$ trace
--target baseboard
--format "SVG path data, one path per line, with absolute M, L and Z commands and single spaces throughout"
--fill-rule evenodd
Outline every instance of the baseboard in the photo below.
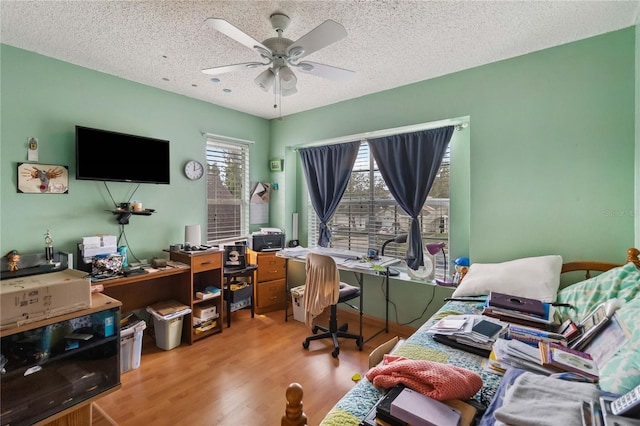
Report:
M 398 336 L 406 339 L 418 329 L 408 325 L 403 325 L 389 320 L 388 326 L 389 330 L 389 334 Z M 340 323 L 347 322 L 350 324 L 350 328 L 359 323 L 359 313 L 356 311 L 344 309 L 338 307 L 338 317 Z M 380 318 L 363 314 L 363 327 L 369 327 L 377 329 L 383 329 L 385 326 L 385 320 Z M 327 309 L 314 321 L 320 321 L 320 324 L 324 324 L 328 322 L 329 316 L 329 309 Z

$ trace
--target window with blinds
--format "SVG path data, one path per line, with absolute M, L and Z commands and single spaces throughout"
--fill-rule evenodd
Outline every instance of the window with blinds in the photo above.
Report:
M 366 253 L 368 248 L 380 249 L 384 242 L 409 231 L 409 217 L 397 203 L 389 191 L 370 152 L 368 144 L 362 141 L 347 189 L 333 217 L 328 224 L 332 234 L 330 245 L 336 248 L 352 250 Z M 422 233 L 423 243 L 444 241 L 448 243 L 449 227 L 449 183 L 450 153 L 448 148 L 444 157 L 436 179 L 419 218 Z M 313 246 L 317 243 L 319 221 L 309 200 L 309 213 L 308 224 L 309 246 Z M 403 259 L 408 245 L 391 243 L 385 247 L 385 255 Z M 445 259 L 436 257 L 438 273 L 442 274 Z
M 245 238 L 249 230 L 249 207 L 248 203 L 249 179 L 249 147 L 244 144 L 236 144 L 212 139 L 208 139 L 206 147 L 207 179 L 207 206 L 208 210 L 207 243 L 217 243 L 237 240 L 241 238 Z

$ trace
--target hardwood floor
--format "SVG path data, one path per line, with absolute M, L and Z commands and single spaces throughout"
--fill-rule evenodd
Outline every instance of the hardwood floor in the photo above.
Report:
M 396 335 L 407 337 L 413 330 L 407 327 L 380 334 L 365 344 L 363 351 L 358 351 L 354 340 L 341 340 L 339 360 L 331 357 L 332 343 L 330 338 L 311 342 L 309 350 L 302 349 L 302 341 L 312 332 L 303 324 L 290 317 L 288 322 L 284 322 L 284 311 L 278 311 L 256 316 L 252 320 L 248 309 L 232 313 L 232 328 L 224 328 L 222 333 L 203 339 L 190 346 L 185 344 L 169 351 L 159 350 L 146 329 L 140 368 L 123 373 L 121 389 L 97 401 L 98 406 L 114 421 L 121 426 L 146 424 L 165 425 L 192 425 L 215 426 L 257 425 L 278 426 L 286 406 L 285 391 L 291 382 L 299 382 L 304 388 L 303 406 L 310 425 L 316 425 L 333 406 L 355 383 L 351 377 L 356 373 L 364 375 L 368 368 L 368 355 L 371 350 Z M 370 325 L 365 324 L 363 335 L 366 340 L 382 327 L 380 320 Z M 349 331 L 359 329 L 355 317 L 348 317 L 339 312 L 339 324 L 349 318 Z M 327 323 L 326 319 L 321 318 L 319 324 Z

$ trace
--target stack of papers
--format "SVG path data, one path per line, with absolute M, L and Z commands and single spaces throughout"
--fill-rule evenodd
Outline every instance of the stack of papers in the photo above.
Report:
M 559 344 L 540 342 L 536 345 L 528 344 L 518 340 L 508 340 L 500 338 L 494 344 L 492 353 L 496 359 L 492 364 L 495 369 L 496 365 L 501 368 L 516 367 L 529 371 L 576 381 L 591 382 L 597 382 L 599 376 L 596 362 L 592 358 L 590 354 L 568 348 Z
M 497 320 L 488 318 L 481 315 L 449 315 L 436 323 L 426 332 L 430 334 L 445 336 L 462 344 L 490 351 L 497 338 L 506 331 L 507 325 Z

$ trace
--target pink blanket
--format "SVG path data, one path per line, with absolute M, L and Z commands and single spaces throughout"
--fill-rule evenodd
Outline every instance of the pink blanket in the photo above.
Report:
M 482 379 L 477 373 L 459 367 L 431 361 L 417 360 L 411 360 L 401 357 L 386 355 L 382 364 L 371 369 L 367 372 L 366 376 L 376 387 L 391 388 L 401 383 L 427 396 L 437 400 L 460 399 L 468 399 L 474 396 L 482 386 Z

